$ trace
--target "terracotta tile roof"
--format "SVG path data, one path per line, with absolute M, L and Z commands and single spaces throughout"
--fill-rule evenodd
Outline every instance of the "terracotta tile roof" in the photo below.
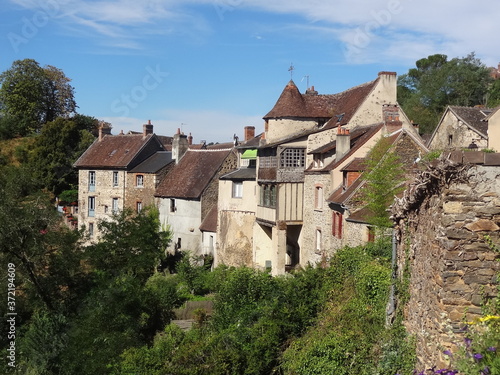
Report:
M 382 127 L 383 123 L 378 124 L 360 128 L 355 129 L 363 133 L 356 137 L 354 145 L 351 143 L 351 148 L 347 154 L 339 161 L 333 161 L 323 169 L 326 170 L 332 170 L 338 167 L 346 158 L 350 157 L 354 153 L 378 132 Z M 353 131 L 351 134 L 355 132 Z
M 500 153 L 487 153 L 480 151 L 453 151 L 446 156 L 454 162 L 457 163 L 483 164 L 487 166 L 500 166 Z
M 343 186 L 339 186 L 326 200 L 327 202 L 339 204 L 340 205 L 346 203 L 355 193 L 365 181 L 362 177 L 358 177 L 348 188 L 344 190 Z
M 202 231 L 211 232 L 215 232 L 217 231 L 217 227 L 218 213 L 217 204 L 215 204 L 210 210 L 207 215 L 202 222 L 199 228 Z
M 137 156 L 142 152 L 144 159 L 156 152 L 164 149 L 161 143 L 155 134 L 150 134 L 145 137 L 141 134 L 105 135 L 100 141 L 96 140 L 81 156 L 74 164 L 74 168 L 127 168 L 132 167 L 143 160 L 137 160 Z
M 461 118 L 468 126 L 487 137 L 488 123 L 485 119 L 492 111 L 492 109 L 484 108 L 472 107 L 450 106 L 450 110 L 455 113 L 457 117 Z
M 366 167 L 365 164 L 366 159 L 364 158 L 355 158 L 343 168 L 340 170 L 348 172 L 350 171 L 357 172 L 364 171 Z
M 312 118 L 331 118 L 335 116 L 331 121 L 333 127 L 337 122 L 337 116 L 341 116 L 341 123 L 347 123 L 355 112 L 364 99 L 373 89 L 379 78 L 375 80 L 352 88 L 338 94 L 326 95 L 301 94 L 293 81 L 291 81 L 287 84 L 275 105 L 264 117 L 264 119 L 273 118 L 291 117 Z
M 213 150 L 193 150 L 189 149 L 158 186 L 154 196 L 161 197 L 168 197 L 186 199 L 199 199 L 201 195 L 212 179 L 216 174 L 224 161 L 231 151 L 231 149 Z

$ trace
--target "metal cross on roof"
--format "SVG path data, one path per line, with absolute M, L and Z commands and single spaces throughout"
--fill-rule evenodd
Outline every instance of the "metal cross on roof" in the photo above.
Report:
M 292 79 L 293 77 L 293 73 L 294 67 L 292 62 L 288 70 L 290 72 L 291 78 Z

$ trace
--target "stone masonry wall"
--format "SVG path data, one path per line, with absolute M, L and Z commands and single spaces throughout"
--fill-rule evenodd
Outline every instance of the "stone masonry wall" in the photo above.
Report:
M 445 349 L 456 350 L 456 343 L 463 343 L 460 330 L 464 321 L 471 321 L 481 316 L 483 302 L 496 294 L 496 278 L 499 271 L 498 254 L 490 248 L 485 240 L 488 235 L 495 243 L 499 244 L 500 206 L 500 166 L 474 166 L 467 168 L 462 165 L 443 170 L 436 167 L 427 172 L 427 177 L 415 183 L 413 193 L 406 195 L 407 201 L 400 200 L 392 211 L 397 220 L 398 246 L 398 272 L 400 278 L 410 277 L 409 301 L 404 308 L 404 319 L 407 330 L 417 338 L 417 355 L 421 368 L 427 368 L 434 365 L 445 366 L 446 362 L 442 354 Z

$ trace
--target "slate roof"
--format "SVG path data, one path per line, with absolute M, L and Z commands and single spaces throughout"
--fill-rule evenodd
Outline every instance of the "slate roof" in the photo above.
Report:
M 210 210 L 207 215 L 202 222 L 199 228 L 201 231 L 212 232 L 216 232 L 217 230 L 217 225 L 218 213 L 217 204 L 215 204 Z
M 102 169 L 111 168 L 116 168 L 121 169 L 129 167 L 139 153 L 147 146 L 149 142 L 156 142 L 155 149 L 160 151 L 163 147 L 155 134 L 150 134 L 145 137 L 141 134 L 105 135 L 99 142 L 98 138 L 80 157 L 74 164 L 74 168 L 98 168 Z
M 337 119 L 336 115 L 342 115 L 341 122 L 346 124 L 366 97 L 373 89 L 378 81 L 378 77 L 376 80 L 351 88 L 341 93 L 328 95 L 307 94 L 301 94 L 295 84 L 292 80 L 286 85 L 275 105 L 264 117 L 264 119 L 273 118 L 293 117 L 306 118 L 331 118 L 334 116 L 331 127 L 337 123 Z
M 157 187 L 155 196 L 164 197 L 186 199 L 199 199 L 205 189 L 216 174 L 224 161 L 231 151 L 231 149 L 212 150 L 194 150 L 188 149 L 180 161 L 172 169 Z
M 483 120 L 492 112 L 492 109 L 475 107 L 449 106 L 450 110 L 455 113 L 456 116 L 464 121 L 467 125 L 480 133 L 485 136 L 487 136 L 488 122 Z
M 168 164 L 173 162 L 172 155 L 172 151 L 158 151 L 146 160 L 135 167 L 129 172 L 134 173 L 155 173 L 157 172 Z
M 255 180 L 256 176 L 256 168 L 254 167 L 244 167 L 231 172 L 220 177 L 220 179 L 225 180 Z

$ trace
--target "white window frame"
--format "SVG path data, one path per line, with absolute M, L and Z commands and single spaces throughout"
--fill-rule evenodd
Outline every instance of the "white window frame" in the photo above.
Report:
M 243 182 L 241 181 L 233 181 L 232 184 L 232 198 L 236 198 L 240 199 L 243 198 Z
M 112 199 L 112 212 L 113 214 L 117 214 L 119 211 L 119 198 L 115 197 L 113 198 Z
M 89 192 L 93 192 L 95 191 L 96 183 L 96 172 L 94 171 L 89 171 L 88 178 L 88 190 Z
M 113 175 L 112 179 L 113 179 L 112 181 L 113 187 L 118 187 L 119 185 L 119 172 L 117 171 L 113 171 Z
M 88 199 L 88 217 L 95 217 L 96 197 L 94 196 L 89 196 Z
M 140 174 L 136 175 L 136 187 L 144 187 L 144 175 Z

